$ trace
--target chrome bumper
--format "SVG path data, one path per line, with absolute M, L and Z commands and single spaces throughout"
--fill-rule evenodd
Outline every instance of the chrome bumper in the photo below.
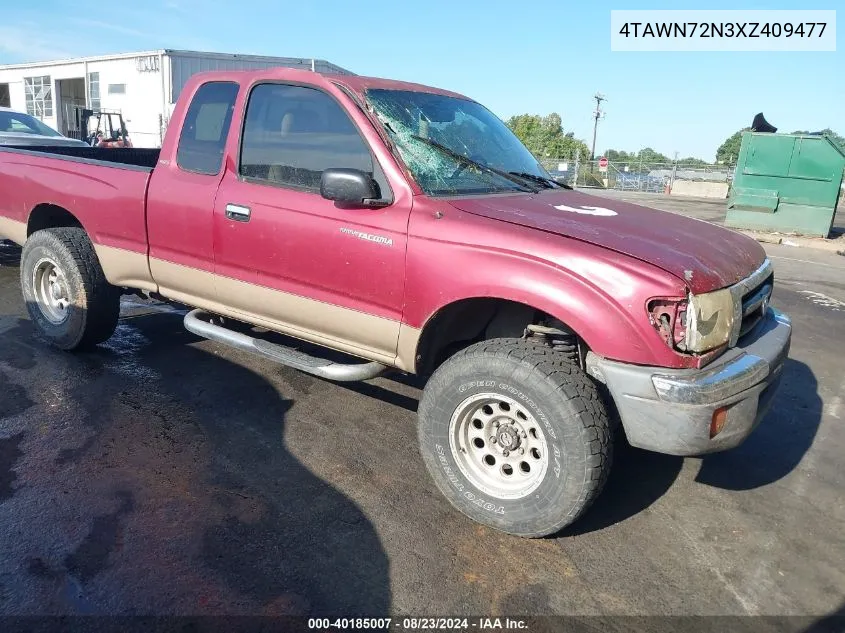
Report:
M 767 411 L 778 384 L 791 341 L 791 321 L 787 315 L 769 308 L 764 319 L 744 337 L 740 346 L 730 349 L 712 364 L 701 370 L 668 370 L 664 368 L 634 366 L 589 355 L 587 363 L 589 373 L 606 384 L 616 405 L 629 442 L 636 447 L 674 455 L 695 455 L 732 448 L 748 437 Z M 723 407 L 726 411 L 726 419 L 721 431 L 711 437 L 711 424 L 714 412 Z

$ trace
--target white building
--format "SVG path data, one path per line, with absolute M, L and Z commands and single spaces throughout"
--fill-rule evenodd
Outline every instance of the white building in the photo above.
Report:
M 0 65 L 0 105 L 31 114 L 65 135 L 80 138 L 78 111 L 82 108 L 98 109 L 121 112 L 130 137 L 136 147 L 159 147 L 175 103 L 187 79 L 197 72 L 216 70 L 247 70 L 281 66 L 327 73 L 352 74 L 347 70 L 323 60 L 258 56 L 173 50 L 151 51 L 45 62 Z

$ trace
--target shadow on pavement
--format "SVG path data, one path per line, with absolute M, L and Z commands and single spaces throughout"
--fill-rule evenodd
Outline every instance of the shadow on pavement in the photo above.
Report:
M 21 248 L 17 245 L 11 242 L 0 239 L 0 266 L 4 266 L 15 267 L 19 266 L 21 252 Z
M 845 630 L 845 602 L 837 610 L 824 617 L 820 618 L 811 625 L 800 633 L 843 633 Z
M 613 460 L 609 477 L 602 492 L 582 518 L 553 537 L 563 537 L 583 535 L 612 526 L 640 513 L 659 499 L 672 487 L 683 465 L 683 458 L 659 454 L 632 447 L 627 441 L 616 406 L 605 388 L 599 387 L 614 431 Z
M 387 388 L 381 385 L 370 382 L 355 382 L 333 383 L 340 387 L 369 398 L 374 398 L 413 413 L 417 413 L 419 402 L 419 397 L 414 395 L 407 395 L 396 390 L 399 385 L 412 388 L 421 392 L 425 384 L 425 380 L 416 376 L 402 374 L 397 371 L 389 371 L 380 378 L 389 382 L 392 388 Z
M 783 374 L 779 388 L 768 414 L 745 442 L 735 449 L 721 453 L 705 456 L 700 470 L 696 478 L 696 482 L 728 490 L 750 490 L 776 482 L 791 473 L 810 449 L 822 420 L 823 404 L 818 392 L 818 383 L 813 371 L 804 363 L 788 358 L 784 365 Z
M 604 490 L 581 519 L 555 536 L 564 537 L 581 535 L 610 527 L 642 512 L 664 495 L 673 485 L 683 465 L 683 458 L 655 453 L 631 447 L 622 437 L 616 444 L 613 466 Z
M 733 449 L 703 457 L 695 482 L 728 490 L 750 490 L 778 481 L 794 470 L 811 447 L 822 418 L 822 402 L 817 392 L 817 381 L 811 369 L 799 361 L 786 359 L 781 383 L 771 408 L 765 418 L 744 443 Z M 633 448 L 621 437 L 615 448 L 615 460 L 605 489 L 584 517 L 557 536 L 570 536 L 584 534 L 611 526 L 632 517 L 650 506 L 671 488 L 682 468 L 683 458 L 653 453 Z
M 24 471 L 48 472 L 36 482 L 0 479 L 0 487 L 12 487 L 9 498 L 0 500 L 21 524 L 54 525 L 70 512 L 83 512 L 89 535 L 71 547 L 49 531 L 33 538 L 31 551 L 15 546 L 23 560 L 0 562 L 0 567 L 18 569 L 15 591 L 39 601 L 35 613 L 186 613 L 262 613 L 266 615 L 369 615 L 389 613 L 391 603 L 388 559 L 373 525 L 353 501 L 311 472 L 287 449 L 284 424 L 291 405 L 267 379 L 247 368 L 196 347 L 198 339 L 184 330 L 179 314 L 151 314 L 121 324 L 111 341 L 91 352 L 67 355 L 34 340 L 32 324 L 24 320 L 0 333 L 0 366 L 20 366 L 21 348 L 31 353 L 33 363 L 59 384 L 75 381 L 75 387 L 62 399 L 78 413 L 51 413 L 37 397 L 22 437 L 14 436 L 0 446 L 0 462 L 31 463 Z M 34 423 L 46 428 L 71 429 L 69 438 L 45 451 Z M 69 586 L 73 599 L 56 598 L 55 584 Z M 22 385 L 38 368 L 16 377 Z M 0 549 L 9 551 L 6 537 L 0 537 Z M 55 506 L 42 504 L 41 498 L 57 499 Z M 95 508 L 116 507 L 104 515 Z M 35 384 L 31 396 L 44 386 Z M 11 419 L 3 410 L 0 420 Z

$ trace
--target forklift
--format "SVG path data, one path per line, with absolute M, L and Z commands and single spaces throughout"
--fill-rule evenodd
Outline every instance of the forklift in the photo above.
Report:
M 97 109 L 97 110 L 82 108 L 79 112 L 80 129 L 85 136 L 84 141 L 93 147 L 110 148 L 129 148 L 133 147 L 120 111 Z

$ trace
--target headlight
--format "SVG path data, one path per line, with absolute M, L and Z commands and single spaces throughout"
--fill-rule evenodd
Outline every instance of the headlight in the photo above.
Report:
M 702 353 L 723 345 L 729 342 L 735 316 L 733 296 L 728 288 L 699 295 L 690 295 L 687 313 L 687 323 L 685 345 L 687 352 Z

